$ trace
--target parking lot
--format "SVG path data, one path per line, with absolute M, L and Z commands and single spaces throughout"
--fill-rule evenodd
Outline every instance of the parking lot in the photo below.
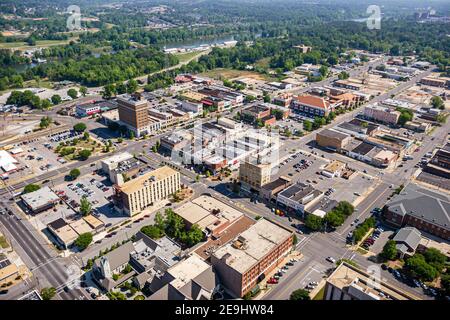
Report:
M 350 179 L 346 179 L 338 177 L 332 178 L 325 177 L 321 173 L 322 169 L 330 162 L 325 158 L 317 157 L 310 154 L 306 155 L 302 150 L 303 154 L 299 153 L 295 156 L 291 157 L 291 160 L 286 160 L 278 167 L 276 175 L 289 177 L 294 182 L 298 181 L 312 184 L 317 189 L 325 193 L 331 188 L 335 190 L 327 195 L 331 199 L 338 201 L 347 201 L 352 203 L 369 190 L 370 187 L 374 185 L 375 180 L 370 176 L 356 172 Z
M 113 194 L 113 190 L 111 184 L 107 178 L 96 174 L 92 174 L 81 177 L 74 181 L 65 183 L 57 186 L 56 190 L 64 192 L 67 197 L 66 201 L 74 208 L 79 208 L 80 200 L 84 195 L 92 205 L 93 210 L 92 214 L 102 221 L 109 227 L 124 221 L 127 217 L 121 215 L 114 211 L 112 203 L 109 200 Z

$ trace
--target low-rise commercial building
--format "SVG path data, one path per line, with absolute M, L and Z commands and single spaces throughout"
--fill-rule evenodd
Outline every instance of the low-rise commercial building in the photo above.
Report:
M 214 252 L 211 257 L 211 263 L 222 280 L 223 284 L 231 294 L 237 297 L 241 297 L 251 290 L 269 273 L 274 269 L 291 250 L 293 245 L 293 233 L 290 231 L 263 218 L 259 220 L 247 230 L 243 232 L 233 240 Z
M 417 300 L 419 299 L 389 284 L 374 278 L 375 277 L 345 262 L 343 262 L 338 266 L 326 281 L 324 296 L 324 300 Z
M 60 200 L 60 198 L 47 186 L 46 186 L 36 191 L 25 194 L 21 196 L 22 201 L 24 204 L 31 212 L 36 214 L 49 209 L 56 205 Z
M 79 235 L 64 219 L 60 218 L 52 222 L 47 225 L 47 228 L 54 237 L 57 245 L 63 249 L 67 249 L 72 246 L 75 241 Z
M 415 184 L 409 183 L 400 194 L 394 196 L 386 205 L 383 212 L 383 217 L 385 221 L 399 228 L 407 226 L 411 226 L 423 231 L 442 238 L 446 240 L 450 240 L 450 217 L 448 213 L 450 210 L 450 200 L 447 194 L 432 190 L 427 189 Z
M 297 182 L 279 193 L 277 196 L 277 206 L 288 211 L 295 212 L 293 213 L 304 215 L 305 210 L 308 205 L 312 205 L 322 197 L 323 193 L 310 185 Z
M 92 103 L 87 103 L 89 104 L 78 104 L 77 103 L 75 112 L 77 117 L 81 117 L 79 118 L 90 116 L 101 112 L 101 110 L 100 106 Z
M 400 116 L 401 113 L 390 108 L 381 106 L 376 104 L 372 104 L 374 105 L 367 106 L 364 108 L 364 112 L 363 114 L 366 118 L 377 121 L 383 123 L 392 125 L 396 125 Z
M 396 243 L 396 248 L 399 254 L 399 257 L 403 259 L 405 255 L 412 256 L 415 252 L 422 238 L 420 231 L 413 227 L 404 227 L 399 230 L 396 234 L 393 239 Z
M 117 210 L 118 210 L 130 216 L 132 216 L 137 213 L 162 200 L 166 199 L 171 195 L 179 191 L 181 187 L 180 176 L 179 172 L 167 166 L 166 166 L 156 169 L 136 178 L 126 182 L 120 186 L 114 185 L 115 195 L 114 197 Z
M 214 198 L 209 196 L 203 195 L 175 209 L 174 212 L 183 219 L 186 229 L 190 229 L 193 225 L 197 225 L 205 234 L 206 237 L 212 236 L 213 237 L 218 238 L 222 232 L 242 216 L 242 213 Z
M 345 133 L 340 132 L 332 129 L 324 129 L 316 134 L 316 143 L 321 147 L 331 149 L 339 152 L 341 150 L 350 142 L 351 136 Z
M 291 180 L 285 177 L 279 177 L 279 178 L 266 184 L 265 184 L 261 187 L 260 196 L 264 201 L 275 203 L 278 193 L 285 189 L 289 186 L 291 185 Z

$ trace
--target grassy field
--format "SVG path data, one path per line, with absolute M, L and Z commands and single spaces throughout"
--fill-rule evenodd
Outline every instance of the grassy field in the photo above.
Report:
M 0 236 L 0 247 L 4 249 L 9 248 L 9 245 L 4 236 Z
M 244 76 L 250 78 L 252 78 L 260 80 L 270 80 L 270 78 L 264 75 L 255 72 L 243 70 L 217 68 L 217 69 L 212 70 L 202 73 L 201 76 L 204 76 L 216 79 L 231 79 Z
M 192 51 L 194 52 L 180 53 L 175 53 L 174 55 L 178 57 L 179 61 L 182 63 L 190 60 L 199 55 L 199 52 Z
M 71 40 L 75 40 L 78 38 L 76 37 L 65 40 L 48 40 L 36 41 L 36 46 L 30 46 L 25 42 L 8 42 L 0 43 L 0 49 L 8 49 L 21 50 L 23 51 L 31 49 L 38 47 L 48 47 L 52 46 L 68 44 Z

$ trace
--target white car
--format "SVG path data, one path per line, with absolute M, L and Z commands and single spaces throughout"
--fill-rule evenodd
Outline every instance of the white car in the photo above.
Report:
M 326 258 L 326 260 L 332 263 L 336 263 L 336 260 L 332 257 L 330 256 Z

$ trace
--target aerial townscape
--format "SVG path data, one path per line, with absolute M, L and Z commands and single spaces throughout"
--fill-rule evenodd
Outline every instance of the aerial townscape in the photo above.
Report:
M 243 300 L 258 303 L 279 300 L 450 300 L 450 2 L 446 0 L 341 0 L 229 0 L 225 1 L 205 0 L 1 0 L 0 11 L 0 300 Z

